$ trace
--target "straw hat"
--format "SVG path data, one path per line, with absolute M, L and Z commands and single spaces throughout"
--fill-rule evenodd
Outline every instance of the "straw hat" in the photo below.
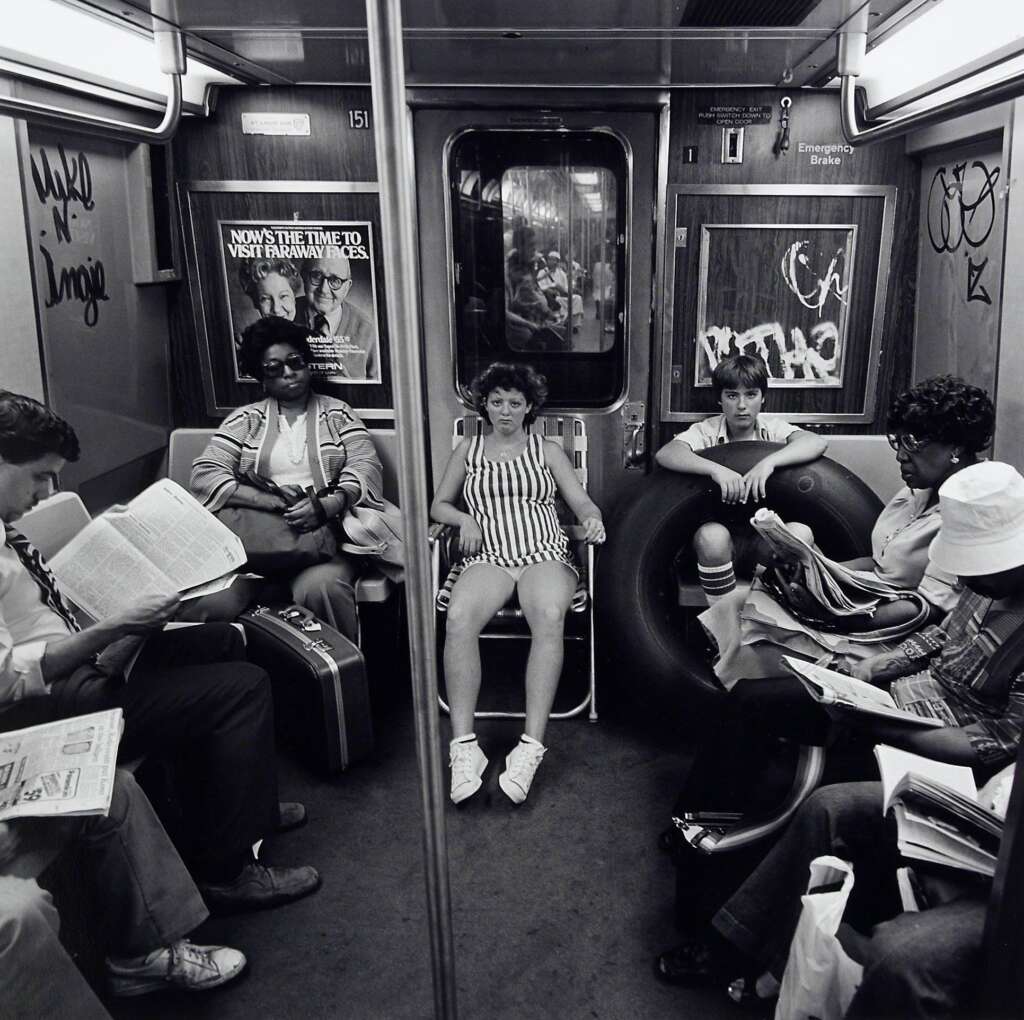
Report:
M 998 573 L 1024 565 L 1024 478 L 1012 465 L 996 462 L 981 462 L 956 472 L 942 484 L 939 490 L 941 529 L 929 548 L 929 556 L 936 566 L 955 575 L 970 577 Z

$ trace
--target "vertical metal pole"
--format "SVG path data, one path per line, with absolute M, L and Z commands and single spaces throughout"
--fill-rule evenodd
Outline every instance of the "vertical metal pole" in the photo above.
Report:
M 405 595 L 407 601 L 412 685 L 424 820 L 424 847 L 428 916 L 433 972 L 435 1015 L 440 1020 L 456 1020 L 457 1014 L 450 894 L 447 860 L 437 692 L 432 581 L 427 537 L 428 515 L 426 424 L 422 393 L 419 281 L 415 221 L 415 178 L 410 126 L 406 104 L 400 0 L 366 0 L 378 180 L 380 185 L 382 238 L 386 274 L 390 351 L 399 451 L 399 484 L 407 553 Z

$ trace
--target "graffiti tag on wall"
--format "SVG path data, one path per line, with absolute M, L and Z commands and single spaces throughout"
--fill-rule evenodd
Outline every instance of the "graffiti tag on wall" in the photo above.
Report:
M 722 359 L 741 353 L 756 354 L 765 362 L 770 378 L 782 385 L 813 388 L 841 386 L 856 230 L 852 225 L 802 226 L 781 224 L 769 226 L 718 225 L 702 227 L 701 279 L 698 311 L 696 385 L 709 385 L 711 373 Z
M 30 169 L 34 188 L 40 203 L 51 210 L 55 250 L 51 252 L 48 230 L 44 229 L 39 232 L 47 241 L 38 243 L 45 269 L 45 307 L 50 308 L 68 301 L 79 301 L 83 307 L 83 317 L 86 327 L 95 327 L 99 319 L 99 302 L 109 300 L 102 260 L 87 254 L 83 262 L 72 256 L 69 264 L 62 264 L 61 255 L 66 249 L 60 246 L 74 243 L 73 228 L 80 212 L 92 212 L 95 207 L 89 161 L 83 152 L 70 157 L 62 145 L 58 145 L 55 154 L 43 147 L 39 149 L 38 163 L 34 155 L 30 156 Z
M 995 187 L 1002 171 L 998 166 L 991 169 L 981 160 L 975 160 L 968 166 L 967 162 L 958 163 L 948 170 L 944 165 L 937 169 L 930 185 L 927 206 L 927 231 L 930 244 L 937 254 L 949 253 L 952 257 L 962 250 L 966 261 L 965 300 L 991 304 L 991 296 L 982 281 L 989 260 L 987 256 L 976 260 L 975 255 L 991 234 L 996 219 L 996 198 Z

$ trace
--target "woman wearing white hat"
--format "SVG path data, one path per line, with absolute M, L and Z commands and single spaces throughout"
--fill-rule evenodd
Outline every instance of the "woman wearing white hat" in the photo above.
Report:
M 1009 464 L 983 461 L 955 474 L 939 489 L 941 528 L 930 549 L 933 564 L 956 575 L 965 588 L 955 607 L 941 623 L 915 634 L 894 651 L 864 660 L 854 672 L 859 678 L 879 685 L 894 681 L 891 692 L 898 705 L 943 719 L 947 725 L 921 733 L 886 721 L 871 724 L 871 736 L 937 759 L 971 765 L 990 772 L 1013 760 L 1024 729 L 1024 651 L 1015 662 L 993 663 L 996 653 L 1024 624 L 1024 478 Z

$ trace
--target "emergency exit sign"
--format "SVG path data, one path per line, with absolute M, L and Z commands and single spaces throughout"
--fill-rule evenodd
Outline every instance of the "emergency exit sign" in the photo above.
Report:
M 767 123 L 772 120 L 773 108 L 768 105 L 741 105 L 716 105 L 699 107 L 697 111 L 697 119 L 699 123 L 708 124 L 725 127 L 745 127 L 755 123 Z

